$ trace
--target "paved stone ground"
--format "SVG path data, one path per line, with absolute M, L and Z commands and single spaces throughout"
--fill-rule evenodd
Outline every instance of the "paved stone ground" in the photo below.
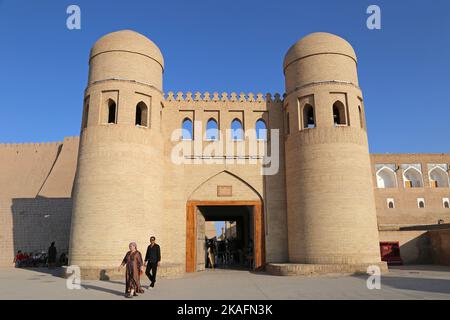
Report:
M 222 270 L 208 271 L 190 274 L 178 279 L 159 279 L 155 288 L 149 290 L 134 299 L 218 299 L 222 300 L 233 299 L 381 299 L 450 299 L 450 267 L 428 266 L 393 267 L 390 272 L 382 277 L 382 285 L 381 290 L 368 290 L 366 286 L 366 276 L 339 275 L 331 275 L 316 277 L 282 277 L 245 271 L 229 270 Z M 0 269 L 0 299 L 123 299 L 124 281 L 83 281 L 81 290 L 70 290 L 66 289 L 65 279 L 54 276 L 46 269 Z M 145 289 L 148 284 L 148 280 L 142 281 Z

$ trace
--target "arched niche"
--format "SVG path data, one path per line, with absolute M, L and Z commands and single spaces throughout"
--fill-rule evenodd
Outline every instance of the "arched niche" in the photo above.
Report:
M 395 172 L 390 168 L 386 167 L 382 167 L 381 169 L 377 171 L 376 175 L 377 179 L 377 187 L 380 188 L 397 188 L 397 178 Z
M 407 188 L 422 188 L 423 186 L 423 181 L 422 174 L 417 168 L 410 166 L 403 172 L 404 187 Z
M 438 166 L 435 167 L 429 171 L 429 175 L 431 187 L 442 188 L 448 188 L 449 186 L 449 177 L 447 172 L 442 168 Z

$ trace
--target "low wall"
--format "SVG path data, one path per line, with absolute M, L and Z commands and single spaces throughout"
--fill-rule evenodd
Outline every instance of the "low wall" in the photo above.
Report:
M 379 234 L 380 242 L 399 242 L 401 258 L 404 264 L 432 264 L 431 249 L 431 245 L 430 241 L 429 236 L 426 230 L 421 231 L 380 231 Z
M 450 229 L 446 230 L 438 230 L 428 231 L 432 247 L 432 255 L 433 263 L 441 265 L 445 265 L 450 266 Z
M 125 268 L 119 271 L 117 266 L 117 268 L 106 268 L 102 269 L 98 268 L 82 268 L 80 271 L 82 280 L 101 280 L 105 281 L 114 280 L 125 280 Z M 157 274 L 157 278 L 166 278 L 170 279 L 182 277 L 185 273 L 185 266 L 180 264 L 168 264 L 162 263 L 158 268 Z M 61 277 L 67 278 L 71 273 L 67 273 L 67 267 L 63 267 L 61 270 Z M 141 280 L 147 281 L 147 278 L 145 274 L 141 274 Z
M 0 266 L 11 266 L 15 253 L 19 250 L 28 253 L 46 252 L 51 242 L 54 242 L 57 250 L 57 259 L 62 252 L 68 253 L 69 243 L 72 203 L 72 198 L 50 198 L 38 197 L 36 198 L 17 198 L 4 202 L 4 206 L 0 206 L 2 211 L 2 220 L 6 222 L 2 227 L 2 251 L 0 259 Z
M 284 263 L 268 263 L 265 269 L 269 274 L 281 276 L 314 276 L 330 274 L 368 274 L 368 268 L 371 266 L 367 264 L 306 264 Z M 379 267 L 381 273 L 385 273 L 389 271 L 386 262 L 381 262 L 374 265 Z

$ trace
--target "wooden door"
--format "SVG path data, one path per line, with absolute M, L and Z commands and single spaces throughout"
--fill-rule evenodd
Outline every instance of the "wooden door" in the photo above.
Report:
M 265 265 L 265 240 L 264 217 L 262 203 L 259 201 L 188 201 L 186 208 L 186 272 L 196 272 L 197 256 L 196 252 L 197 248 L 197 223 L 196 212 L 197 206 L 252 206 L 253 210 L 253 222 L 254 230 L 253 228 L 254 236 L 254 267 L 257 271 L 263 269 Z
M 196 206 L 192 203 L 188 203 L 187 206 L 186 230 L 186 272 L 196 272 L 196 252 L 197 232 L 196 227 L 197 223 L 196 218 Z
M 254 266 L 255 270 L 260 270 L 264 268 L 265 262 L 265 243 L 264 224 L 264 220 L 261 203 L 260 203 L 253 206 L 254 243 Z

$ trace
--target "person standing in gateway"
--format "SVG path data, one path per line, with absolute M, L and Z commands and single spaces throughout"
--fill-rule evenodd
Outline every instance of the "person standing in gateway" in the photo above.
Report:
M 154 241 L 156 240 L 154 236 L 150 236 L 150 245 L 148 246 L 145 258 L 146 272 L 145 272 L 151 283 L 150 282 L 150 287 L 154 287 L 156 280 L 157 269 L 159 265 L 161 259 L 160 246 Z
M 57 251 L 55 246 L 55 242 L 52 242 L 49 248 L 48 249 L 48 259 L 47 257 L 48 268 L 50 268 L 50 269 L 55 267 L 56 261 Z

